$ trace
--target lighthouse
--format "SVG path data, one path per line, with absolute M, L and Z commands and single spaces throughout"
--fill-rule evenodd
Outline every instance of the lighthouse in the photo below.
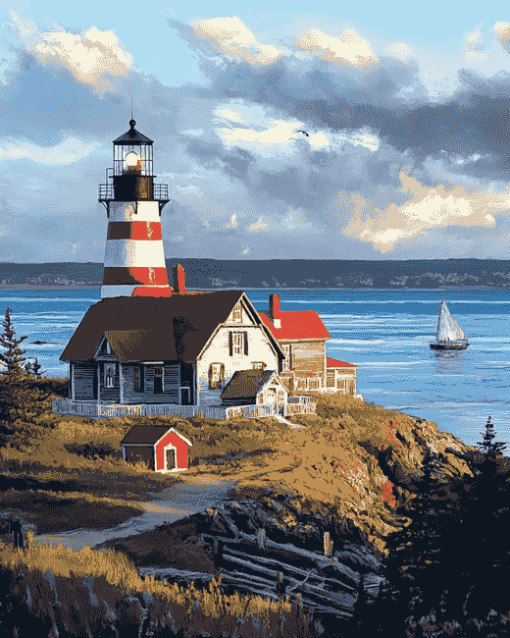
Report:
M 168 200 L 168 185 L 154 183 L 153 164 L 153 141 L 135 129 L 136 122 L 132 118 L 128 131 L 113 141 L 113 168 L 106 169 L 106 183 L 99 186 L 99 200 L 105 207 L 108 217 L 108 223 L 104 272 L 101 294 L 102 298 L 131 296 L 170 297 L 173 289 L 169 284 L 164 251 L 161 222 L 161 213 Z

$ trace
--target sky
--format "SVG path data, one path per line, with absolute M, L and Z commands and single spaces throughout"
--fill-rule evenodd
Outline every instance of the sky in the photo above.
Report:
M 166 258 L 265 259 L 371 259 L 510 258 L 510 16 L 501 3 L 482 3 L 458 12 L 458 5 L 435 0 L 410 7 L 409 2 L 319 3 L 261 0 L 255 5 L 230 1 L 161 3 L 151 0 L 141 3 L 0 0 L 0 262 L 104 261 L 107 215 L 97 198 L 98 187 L 112 163 L 113 140 L 129 128 L 132 100 L 137 130 L 154 140 L 155 182 L 168 183 L 171 200 L 162 214 Z

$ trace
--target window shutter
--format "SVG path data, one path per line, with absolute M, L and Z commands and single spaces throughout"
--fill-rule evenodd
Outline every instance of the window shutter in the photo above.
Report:
M 141 365 L 139 366 L 140 382 L 140 388 L 141 392 L 145 392 L 145 366 Z
M 229 332 L 229 355 L 232 356 L 233 356 L 233 334 L 230 330 Z
M 220 370 L 220 381 L 223 382 L 225 381 L 225 366 L 222 362 Z
M 246 332 L 243 333 L 244 337 L 244 354 L 247 355 L 248 355 L 248 333 Z

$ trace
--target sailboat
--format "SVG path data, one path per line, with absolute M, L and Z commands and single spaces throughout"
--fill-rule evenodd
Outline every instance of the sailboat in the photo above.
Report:
M 443 298 L 441 298 L 436 335 L 436 340 L 430 343 L 431 348 L 437 350 L 464 350 L 470 345 L 468 340 L 461 328 L 450 312 Z

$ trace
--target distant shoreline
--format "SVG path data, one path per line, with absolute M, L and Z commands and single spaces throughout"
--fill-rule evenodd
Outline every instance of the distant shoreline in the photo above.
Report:
M 186 288 L 190 292 L 210 292 L 230 290 L 242 290 L 247 291 L 251 290 L 286 291 L 351 291 L 360 290 L 367 291 L 384 290 L 393 292 L 406 291 L 445 291 L 460 290 L 464 291 L 473 290 L 510 290 L 510 284 L 505 286 L 471 285 L 459 285 L 443 286 L 435 288 L 414 286 L 410 287 L 360 286 L 310 287 L 296 287 L 290 286 L 276 287 L 231 286 L 227 287 L 217 286 L 206 288 Z M 75 290 L 83 290 L 100 291 L 101 283 L 95 286 L 70 284 L 61 286 L 55 285 L 7 284 L 0 284 L 0 290 L 52 290 L 56 291 Z

